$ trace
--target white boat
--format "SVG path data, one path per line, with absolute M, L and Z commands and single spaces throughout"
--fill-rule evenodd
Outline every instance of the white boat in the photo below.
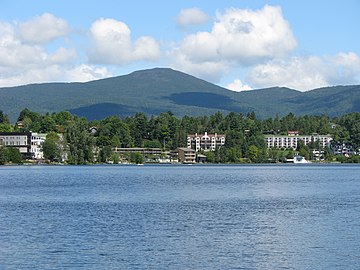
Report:
M 310 163 L 310 162 L 306 160 L 303 156 L 297 155 L 298 156 L 294 156 L 293 163 L 300 164 Z

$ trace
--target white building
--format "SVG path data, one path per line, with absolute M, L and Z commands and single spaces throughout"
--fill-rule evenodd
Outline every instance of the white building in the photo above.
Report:
M 0 133 L 0 145 L 7 147 L 16 147 L 25 158 L 38 159 L 44 159 L 42 148 L 42 144 L 46 138 L 46 134 L 41 134 L 30 132 L 8 132 L 4 133 Z
M 4 146 L 5 147 L 13 147 L 17 148 L 20 152 L 22 154 L 26 156 L 30 154 L 30 149 L 31 133 L 27 132 L 26 133 L 22 132 L 3 132 L 5 133 L 0 133 L 0 145 Z
M 40 160 L 44 158 L 44 154 L 42 149 L 42 145 L 44 142 L 46 138 L 47 134 L 45 134 L 31 133 L 31 147 L 30 151 L 33 159 Z
M 329 147 L 331 142 L 334 139 L 329 135 L 322 135 L 316 134 L 308 135 L 304 135 L 294 134 L 292 133 L 288 135 L 265 135 L 265 139 L 268 148 L 285 148 L 289 149 L 291 148 L 295 150 L 297 147 L 299 141 L 302 140 L 306 146 L 310 143 L 318 141 L 320 145 L 321 148 Z
M 216 134 L 218 133 L 212 134 L 207 134 L 207 132 L 204 133 L 206 134 L 200 134 L 188 135 L 187 138 L 187 148 L 189 148 L 194 149 L 197 153 L 199 150 L 210 151 L 215 151 L 216 148 L 224 145 L 225 143 L 225 138 L 226 136 L 222 134 Z

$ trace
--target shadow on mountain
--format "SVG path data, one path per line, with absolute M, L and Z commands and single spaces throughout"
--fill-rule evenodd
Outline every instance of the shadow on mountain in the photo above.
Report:
M 69 110 L 69 112 L 78 116 L 87 118 L 89 120 L 100 120 L 110 116 L 117 116 L 121 117 L 134 115 L 137 112 L 144 112 L 147 114 L 157 114 L 161 113 L 157 110 L 147 108 L 133 107 L 120 104 L 108 103 L 100 103 L 81 107 Z
M 238 103 L 230 98 L 226 96 L 217 94 L 210 93 L 194 92 L 183 92 L 185 93 L 173 94 L 166 98 L 171 100 L 174 103 L 178 105 L 184 105 L 215 109 L 233 111 L 239 111 L 240 107 Z

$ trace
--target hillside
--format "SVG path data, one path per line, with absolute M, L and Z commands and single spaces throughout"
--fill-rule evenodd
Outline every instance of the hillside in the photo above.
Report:
M 342 86 L 317 89 L 305 93 L 285 88 L 272 88 L 236 93 L 184 73 L 166 68 L 157 68 L 147 70 L 137 71 L 127 75 L 83 83 L 52 83 L 36 84 L 14 87 L 0 88 L 0 110 L 4 111 L 14 121 L 22 109 L 26 108 L 41 113 L 67 110 L 80 116 L 84 116 L 90 119 L 100 119 L 110 115 L 131 115 L 137 112 L 144 112 L 148 114 L 158 114 L 164 111 L 171 111 L 177 116 L 190 115 L 202 115 L 211 114 L 220 111 L 226 113 L 231 111 L 246 113 L 254 110 L 259 117 L 272 117 L 277 114 L 282 115 L 292 112 L 296 114 L 326 114 L 334 116 L 353 111 L 360 111 L 360 86 Z

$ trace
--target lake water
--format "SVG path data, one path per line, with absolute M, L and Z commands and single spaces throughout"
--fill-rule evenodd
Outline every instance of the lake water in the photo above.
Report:
M 40 166 L 0 166 L 0 269 L 216 269 L 360 269 L 360 166 L 342 165 L 284 165 L 244 166 L 60 166 L 56 167 Z

